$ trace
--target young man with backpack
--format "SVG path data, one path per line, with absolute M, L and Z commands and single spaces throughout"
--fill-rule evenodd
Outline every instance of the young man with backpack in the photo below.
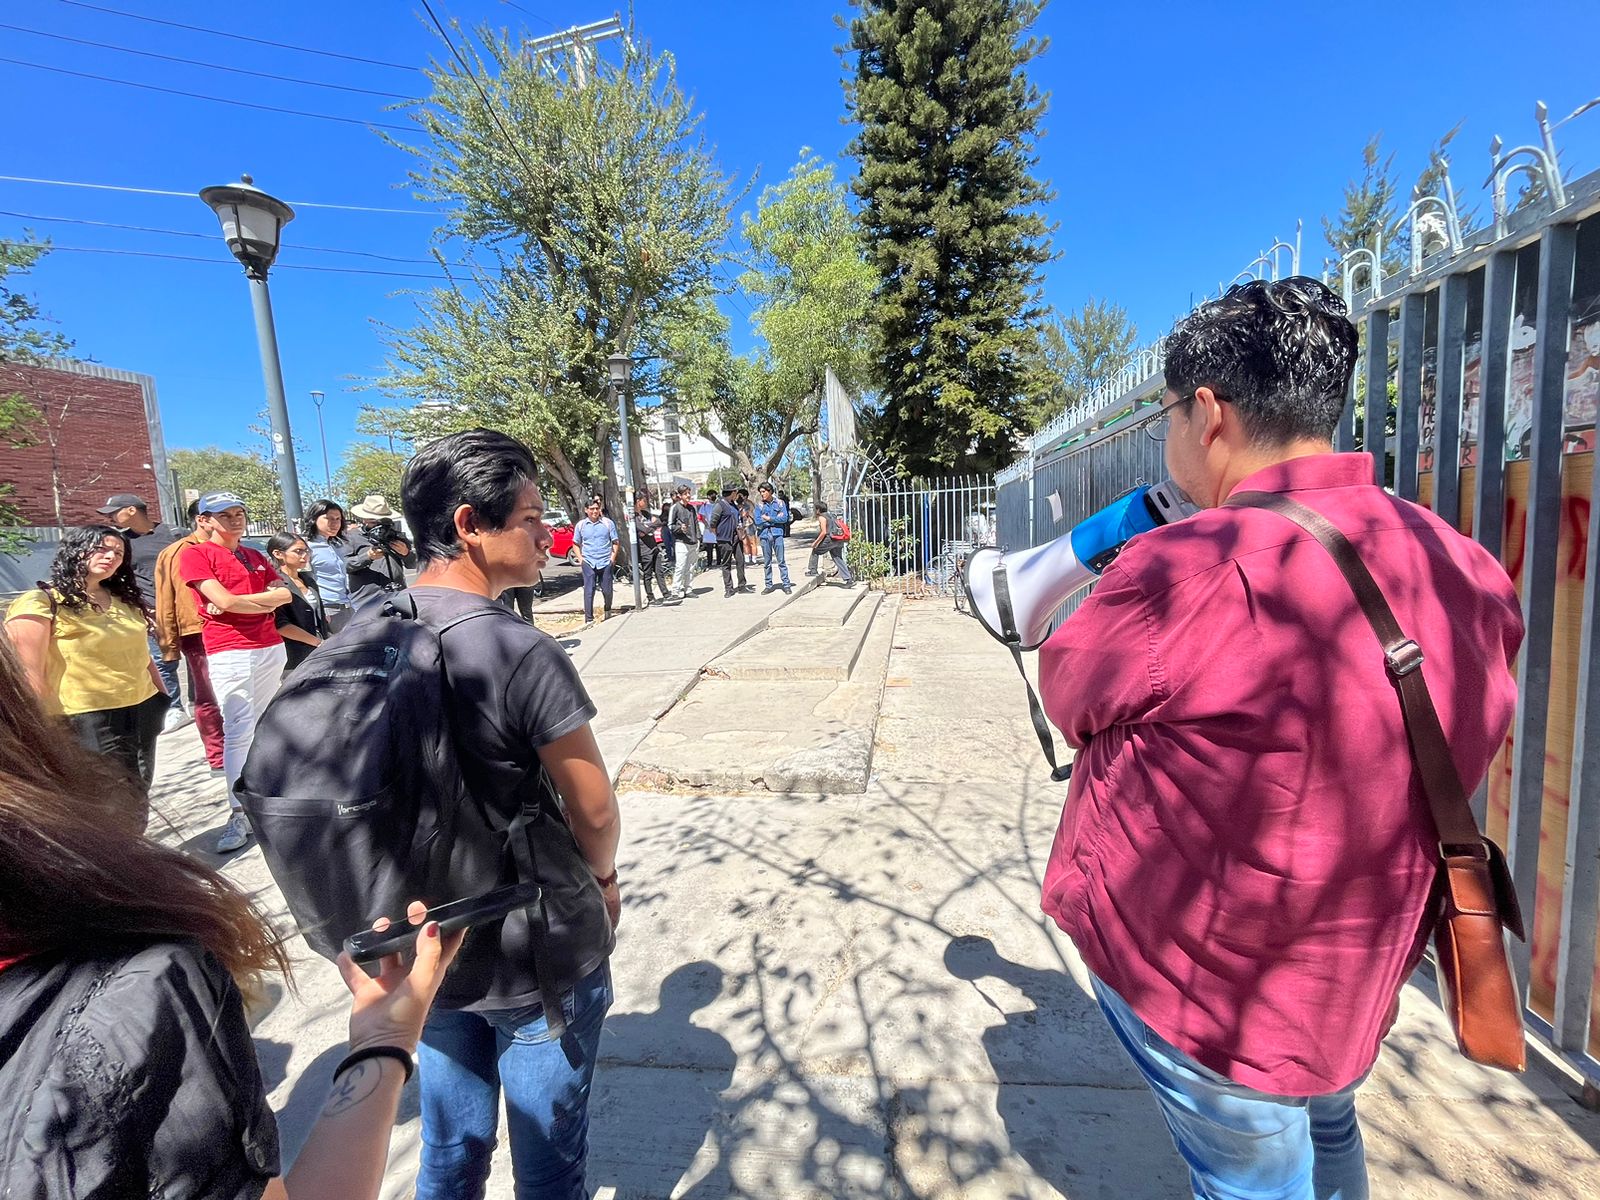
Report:
M 752 589 L 746 581 L 742 548 L 741 518 L 737 500 L 738 486 L 730 485 L 723 488 L 721 497 L 712 507 L 707 519 L 709 525 L 715 532 L 717 547 L 723 580 L 725 597 L 731 597 L 737 593 Z M 733 583 L 737 571 L 737 586 Z
M 830 555 L 836 566 L 841 580 L 848 586 L 853 585 L 854 581 L 845 560 L 845 550 L 851 535 L 848 527 L 842 519 L 829 516 L 826 503 L 819 501 L 813 507 L 819 522 L 819 533 L 812 545 L 806 576 L 817 575 L 819 557 L 824 554 Z
M 406 468 L 402 504 L 422 567 L 412 589 L 364 607 L 342 634 L 314 650 L 266 714 L 244 781 L 245 800 L 269 866 L 312 948 L 331 958 L 345 936 L 405 908 L 402 891 L 437 905 L 520 883 L 538 883 L 542 894 L 534 904 L 472 929 L 428 1017 L 417 1052 L 423 1137 L 415 1196 L 422 1200 L 483 1196 L 497 1136 L 499 1102 L 505 1100 L 516 1196 L 585 1197 L 588 1102 L 604 1016 L 613 1000 L 608 962 L 620 909 L 615 856 L 620 834 L 619 809 L 591 727 L 595 708 L 560 644 L 495 601 L 504 589 L 533 584 L 547 559 L 551 540 L 530 450 L 506 434 L 476 428 L 429 443 Z M 314 723 L 325 732 L 314 753 L 297 732 Z

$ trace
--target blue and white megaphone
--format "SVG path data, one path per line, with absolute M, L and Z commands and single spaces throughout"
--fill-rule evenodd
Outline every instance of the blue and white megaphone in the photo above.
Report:
M 1038 547 L 1006 553 L 991 547 L 981 548 L 967 558 L 961 580 L 974 614 L 993 637 L 1019 650 L 1035 650 L 1047 639 L 1054 614 L 1072 594 L 1096 580 L 1133 535 L 1175 522 L 1199 510 L 1171 480 L 1152 487 L 1143 486 L 1126 493 L 1055 540 Z

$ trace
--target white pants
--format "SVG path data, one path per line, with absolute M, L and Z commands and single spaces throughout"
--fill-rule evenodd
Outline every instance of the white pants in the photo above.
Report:
M 234 790 L 252 743 L 257 720 L 280 686 L 286 661 L 286 648 L 280 643 L 269 647 L 216 652 L 208 655 L 211 682 L 222 717 L 224 772 L 228 787 L 230 809 L 237 810 L 241 807 Z
M 700 548 L 697 543 L 685 542 L 678 542 L 675 548 L 677 556 L 673 583 L 675 591 L 686 596 L 692 587 L 696 556 Z

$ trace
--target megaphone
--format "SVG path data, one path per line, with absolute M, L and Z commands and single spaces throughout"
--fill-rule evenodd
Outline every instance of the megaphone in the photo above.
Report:
M 1006 553 L 992 547 L 981 548 L 968 557 L 960 579 L 974 615 L 995 639 L 1021 650 L 1035 650 L 1049 637 L 1051 620 L 1064 602 L 1075 592 L 1096 580 L 1132 536 L 1179 520 L 1199 510 L 1171 480 L 1152 487 L 1139 487 L 1125 494 L 1056 539 L 1039 547 Z

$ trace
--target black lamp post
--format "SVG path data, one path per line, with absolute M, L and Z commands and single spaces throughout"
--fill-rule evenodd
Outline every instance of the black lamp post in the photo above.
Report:
M 274 456 L 286 518 L 297 526 L 302 518 L 299 484 L 267 280 L 268 272 L 277 257 L 283 226 L 295 216 L 290 206 L 254 187 L 250 175 L 243 175 L 240 183 L 204 188 L 198 195 L 217 214 L 228 249 L 244 267 L 249 283 L 267 399 Z

